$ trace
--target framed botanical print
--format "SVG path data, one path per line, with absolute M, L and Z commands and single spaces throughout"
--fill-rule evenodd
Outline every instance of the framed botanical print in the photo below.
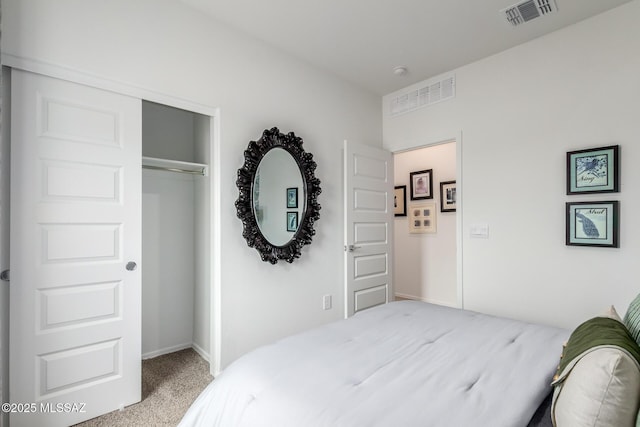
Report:
M 596 202 L 570 202 L 566 203 L 566 245 L 582 246 L 619 247 L 619 201 L 598 201 Z
M 567 195 L 581 194 L 615 192 L 619 192 L 619 161 L 620 149 L 618 145 L 567 152 L 566 158 L 567 166 L 566 176 L 567 182 Z
M 427 170 L 417 171 L 410 173 L 410 182 L 411 200 L 415 200 L 432 199 L 433 197 L 432 168 Z

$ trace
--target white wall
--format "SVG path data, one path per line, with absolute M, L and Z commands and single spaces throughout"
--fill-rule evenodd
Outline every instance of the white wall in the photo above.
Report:
M 635 218 L 640 206 L 640 169 L 634 166 L 640 161 L 640 54 L 640 1 L 636 0 L 596 17 L 456 70 L 456 98 L 395 118 L 383 117 L 384 147 L 397 150 L 450 138 L 462 131 L 462 191 L 459 195 L 462 202 L 464 308 L 568 327 L 572 327 L 614 303 L 623 314 L 631 300 L 640 291 L 634 267 L 640 257 L 640 222 Z M 622 153 L 620 194 L 567 196 L 565 188 L 565 154 L 571 150 L 619 143 Z M 576 200 L 620 200 L 620 249 L 565 246 L 565 202 Z M 489 224 L 489 239 L 469 238 L 472 224 Z M 393 93 L 383 98 L 386 106 Z
M 451 142 L 394 154 L 394 169 L 395 185 L 407 185 L 407 213 L 413 203 L 410 198 L 410 172 L 432 169 L 433 187 L 433 199 L 428 200 L 436 203 L 436 234 L 415 234 L 409 233 L 408 217 L 395 217 L 394 226 L 394 280 L 395 292 L 397 296 L 450 306 L 457 306 L 456 255 L 456 212 L 440 212 L 440 182 L 456 180 L 456 142 Z
M 194 204 L 194 177 L 172 174 L 167 172 L 143 170 L 142 178 L 142 354 L 144 358 L 153 357 L 174 350 L 190 347 L 193 341 L 194 317 L 193 318 L 195 281 Z
M 220 176 L 221 238 L 222 367 L 254 347 L 291 333 L 340 318 L 343 304 L 342 277 L 342 191 L 341 172 L 335 167 L 342 163 L 342 144 L 345 139 L 380 147 L 382 134 L 379 98 L 226 27 L 177 2 L 170 0 L 115 0 L 107 2 L 95 0 L 2 0 L 3 27 L 3 53 L 59 65 L 220 109 Z M 318 166 L 315 174 L 322 182 L 321 215 L 312 244 L 303 249 L 301 258 L 293 264 L 270 265 L 261 261 L 257 252 L 247 246 L 241 235 L 243 227 L 233 206 L 238 194 L 235 184 L 237 170 L 243 164 L 243 152 L 250 140 L 258 139 L 263 130 L 277 125 L 283 132 L 293 131 L 304 140 L 304 148 L 313 154 Z M 322 297 L 325 293 L 333 295 L 333 310 L 322 311 Z

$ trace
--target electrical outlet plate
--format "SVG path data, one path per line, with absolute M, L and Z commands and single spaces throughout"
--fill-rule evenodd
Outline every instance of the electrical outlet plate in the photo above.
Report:
M 323 298 L 323 310 L 328 310 L 332 308 L 332 299 L 331 295 L 324 295 Z

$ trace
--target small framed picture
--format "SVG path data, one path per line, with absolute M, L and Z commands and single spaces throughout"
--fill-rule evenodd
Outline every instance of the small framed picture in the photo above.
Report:
M 434 202 L 427 202 L 425 203 L 420 203 L 412 204 L 409 208 L 409 233 L 436 233 L 436 206 Z
M 456 180 L 452 181 L 445 181 L 440 183 L 440 212 L 456 212 Z
M 411 200 L 415 200 L 432 199 L 433 197 L 432 168 L 428 170 L 425 170 L 413 172 L 410 173 L 410 182 Z
M 619 248 L 619 201 L 601 201 L 599 202 L 570 202 L 566 203 L 566 245 L 583 246 L 614 247 Z
M 567 195 L 581 194 L 615 192 L 619 192 L 619 158 L 620 150 L 618 145 L 567 152 L 566 158 L 567 164 Z
M 287 208 L 298 208 L 298 189 L 297 187 L 293 187 L 291 188 L 287 188 L 286 191 Z
M 396 217 L 408 216 L 406 210 L 407 206 L 406 197 L 406 184 L 401 186 L 395 186 L 394 193 L 394 213 Z
M 287 231 L 289 232 L 293 232 L 297 231 L 298 227 L 298 212 L 293 211 L 295 212 L 287 212 Z

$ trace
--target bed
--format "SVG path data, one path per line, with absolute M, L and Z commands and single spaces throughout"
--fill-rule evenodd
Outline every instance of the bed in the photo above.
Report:
M 332 323 L 286 338 L 248 353 L 233 363 L 204 390 L 182 419 L 180 426 L 280 426 L 432 426 L 482 426 L 503 427 L 550 426 L 549 408 L 552 378 L 557 367 L 562 346 L 571 331 L 415 301 L 399 301 L 365 310 L 348 319 Z

